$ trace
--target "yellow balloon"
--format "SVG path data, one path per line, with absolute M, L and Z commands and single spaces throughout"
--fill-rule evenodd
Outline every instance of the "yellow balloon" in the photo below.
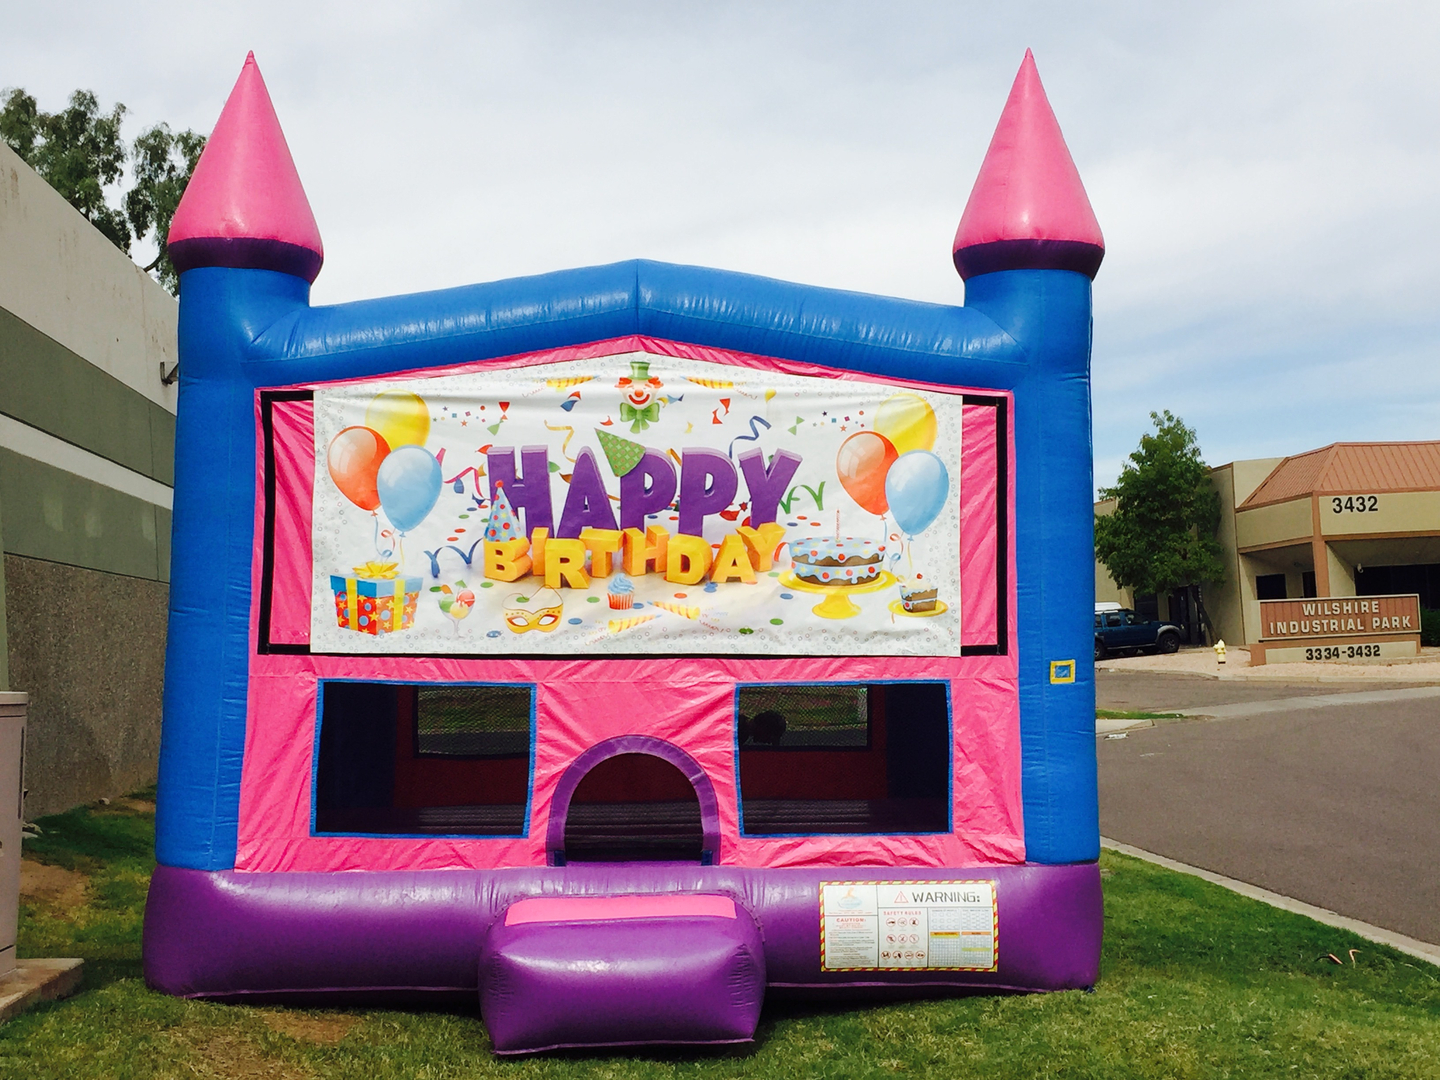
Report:
M 428 436 L 430 421 L 428 406 L 423 399 L 411 392 L 400 390 L 387 390 L 377 395 L 366 408 L 365 425 L 381 435 L 392 450 L 405 445 L 424 445 Z
M 932 450 L 936 439 L 937 423 L 934 411 L 926 401 L 913 393 L 899 393 L 883 401 L 877 411 L 872 425 L 873 430 L 889 439 L 899 455 L 913 450 Z

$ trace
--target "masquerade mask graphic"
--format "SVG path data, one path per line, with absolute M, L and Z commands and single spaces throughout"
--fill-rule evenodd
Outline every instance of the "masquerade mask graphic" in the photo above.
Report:
M 507 628 L 514 633 L 519 634 L 534 630 L 548 633 L 554 630 L 560 623 L 563 612 L 563 602 L 556 591 L 546 588 L 532 596 L 517 593 L 507 598 L 504 604 L 504 617 Z

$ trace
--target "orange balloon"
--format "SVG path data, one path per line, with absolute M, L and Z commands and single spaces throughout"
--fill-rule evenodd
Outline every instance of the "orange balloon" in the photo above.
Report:
M 335 436 L 328 449 L 327 464 L 332 480 L 344 496 L 363 510 L 374 511 L 381 505 L 377 487 L 377 474 L 381 463 L 391 450 L 383 437 L 366 426 L 352 426 L 344 429 Z
M 885 483 L 890 466 L 899 457 L 896 449 L 889 439 L 875 431 L 863 431 L 850 436 L 841 446 L 837 454 L 836 467 L 840 482 L 856 503 L 872 514 L 881 515 L 888 511 Z

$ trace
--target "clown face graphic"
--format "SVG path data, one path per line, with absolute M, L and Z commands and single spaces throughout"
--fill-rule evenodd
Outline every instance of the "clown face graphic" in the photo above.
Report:
M 625 392 L 620 407 L 620 420 L 631 424 L 631 433 L 638 433 L 647 429 L 651 423 L 658 422 L 660 406 L 655 397 L 655 391 L 664 386 L 660 378 L 649 375 L 649 361 L 631 360 L 631 376 L 619 378 L 615 387 Z

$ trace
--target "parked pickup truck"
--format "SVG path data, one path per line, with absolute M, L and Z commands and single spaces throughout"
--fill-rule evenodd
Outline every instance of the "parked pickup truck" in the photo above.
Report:
M 1095 661 L 1103 660 L 1108 654 L 1142 650 L 1163 653 L 1175 653 L 1179 648 L 1181 639 L 1179 628 L 1173 624 L 1159 621 L 1143 621 L 1131 610 L 1111 604 L 1097 604 L 1095 615 Z

